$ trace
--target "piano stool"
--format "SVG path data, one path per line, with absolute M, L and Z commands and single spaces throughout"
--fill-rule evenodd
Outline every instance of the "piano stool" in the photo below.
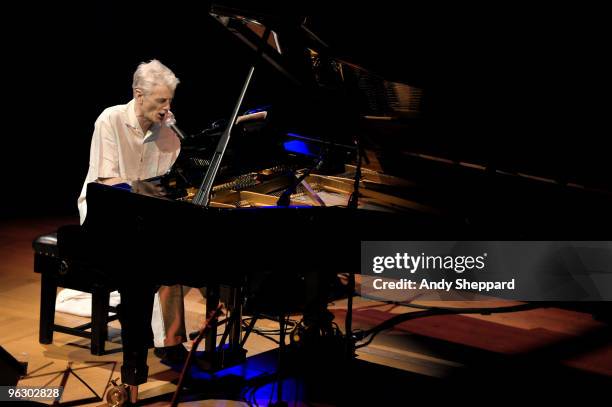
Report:
M 118 288 L 114 284 L 95 277 L 100 275 L 85 264 L 80 264 L 60 258 L 57 243 L 57 233 L 54 232 L 37 237 L 32 244 L 34 251 L 34 271 L 41 274 L 41 287 L 39 337 L 39 344 L 51 344 L 53 340 L 53 332 L 55 331 L 90 339 L 90 350 L 92 355 L 103 355 L 108 334 L 108 323 L 118 318 L 116 308 L 109 306 L 110 293 Z M 58 287 L 74 289 L 92 294 L 91 322 L 75 327 L 71 327 L 55 324 L 55 306 Z M 108 316 L 109 311 L 116 313 L 112 316 Z

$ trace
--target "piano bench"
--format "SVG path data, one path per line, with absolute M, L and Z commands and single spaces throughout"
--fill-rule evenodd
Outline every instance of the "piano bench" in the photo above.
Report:
M 90 346 L 91 354 L 102 356 L 105 352 L 105 344 L 108 334 L 108 323 L 117 319 L 117 310 L 109 305 L 110 293 L 116 290 L 116 286 L 99 278 L 99 273 L 85 264 L 80 264 L 63 259 L 58 255 L 57 238 L 57 233 L 50 233 L 37 237 L 32 244 L 34 251 L 34 271 L 41 274 L 41 289 L 39 331 L 39 344 L 51 344 L 53 340 L 53 332 L 55 331 L 90 339 Z M 55 309 L 57 288 L 68 288 L 90 293 L 92 294 L 91 322 L 75 327 L 71 327 L 55 324 Z M 109 311 L 116 312 L 114 316 L 108 317 Z

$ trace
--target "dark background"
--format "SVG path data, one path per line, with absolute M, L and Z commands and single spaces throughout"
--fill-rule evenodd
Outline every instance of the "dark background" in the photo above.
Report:
M 423 110 L 418 130 L 401 136 L 404 147 L 479 162 L 495 161 L 498 167 L 566 179 L 599 187 L 609 187 L 610 169 L 606 139 L 611 133 L 607 122 L 609 85 L 606 41 L 607 35 L 602 11 L 515 4 L 509 6 L 472 5 L 450 6 L 378 1 L 364 6 L 341 2 L 330 9 L 328 5 L 300 2 L 289 7 L 293 12 L 312 14 L 312 27 L 332 46 L 336 55 L 360 64 L 392 81 L 401 81 L 424 89 Z M 238 41 L 215 26 L 206 18 L 207 2 L 182 3 L 98 1 L 83 5 L 72 5 L 24 3 L 5 13 L 4 44 L 5 85 L 8 89 L 5 108 L 2 163 L 3 192 L 0 204 L 0 217 L 77 213 L 76 201 L 87 170 L 90 140 L 95 119 L 105 107 L 130 101 L 132 75 L 138 63 L 156 58 L 170 67 L 180 79 L 173 108 L 181 128 L 191 134 L 206 128 L 212 120 L 228 117 L 248 69 L 249 58 Z M 289 87 L 269 70 L 264 69 L 257 74 L 246 102 L 248 108 L 281 96 Z M 273 10 L 276 4 L 261 1 L 262 6 Z

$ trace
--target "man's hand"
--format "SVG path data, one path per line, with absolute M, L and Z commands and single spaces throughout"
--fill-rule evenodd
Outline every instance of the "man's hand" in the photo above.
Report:
M 167 195 L 165 188 L 161 185 L 146 181 L 134 181 L 131 183 L 132 191 L 140 194 L 159 197 L 163 197 Z
M 152 196 L 163 197 L 167 195 L 167 192 L 163 186 L 152 182 L 146 181 L 128 181 L 118 177 L 114 177 L 112 178 L 98 178 L 96 182 L 111 186 L 124 183 L 130 185 L 132 191 L 140 194 Z

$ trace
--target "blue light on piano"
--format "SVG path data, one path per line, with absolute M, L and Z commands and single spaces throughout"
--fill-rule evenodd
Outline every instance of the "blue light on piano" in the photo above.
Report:
M 288 152 L 315 157 L 319 156 L 312 151 L 311 152 L 310 146 L 304 142 L 299 140 L 286 141 L 288 142 L 283 143 L 284 149 Z
M 126 183 L 117 183 L 119 184 L 110 185 L 114 188 L 130 191 L 132 190 L 132 188 L 130 184 Z

